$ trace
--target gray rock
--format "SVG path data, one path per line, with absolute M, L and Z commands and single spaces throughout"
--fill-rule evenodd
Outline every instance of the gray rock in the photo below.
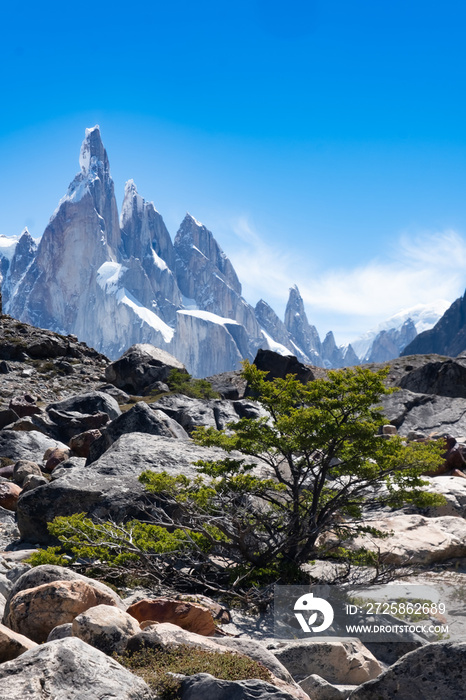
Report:
M 42 471 L 38 464 L 29 460 L 19 460 L 14 465 L 12 478 L 15 483 L 22 486 L 26 478 L 26 477 L 34 475 L 37 476 L 42 476 Z
M 13 661 L 8 661 L 0 666 L 0 700 L 42 700 L 46 698 L 66 698 L 66 700 L 103 700 L 103 698 L 118 698 L 118 700 L 153 700 L 154 696 L 144 681 L 128 671 L 115 661 L 77 638 L 66 638 L 46 643 L 26 652 Z
M 271 684 L 260 680 L 252 680 L 234 681 L 220 680 L 206 673 L 200 673 L 188 677 L 183 680 L 181 690 L 181 700 L 218 700 L 296 700 L 296 696 L 286 692 Z
M 237 400 L 244 397 L 246 386 L 246 381 L 242 376 L 241 371 L 237 370 L 214 375 L 207 378 L 212 387 L 212 389 L 220 394 L 222 398 L 232 400 Z
M 43 456 L 47 449 L 56 447 L 66 449 L 66 445 L 59 441 L 46 436 L 37 431 L 19 432 L 5 429 L 0 432 L 0 453 L 3 457 L 7 457 L 15 461 L 23 459 L 33 461 L 39 464 L 43 462 Z
M 0 430 L 13 423 L 19 419 L 18 415 L 15 411 L 10 408 L 6 409 L 0 410 Z
M 299 683 L 300 687 L 307 693 L 312 700 L 346 700 L 349 696 L 351 691 L 355 689 L 355 685 L 334 685 L 329 683 L 323 678 L 316 674 L 312 674 Z
M 403 377 L 400 382 L 400 387 L 417 393 L 426 394 L 432 394 L 456 398 L 466 398 L 466 360 L 462 357 L 455 360 L 451 359 L 443 361 L 430 362 L 421 367 L 414 369 Z
M 77 512 L 84 512 L 97 519 L 112 519 L 119 522 L 144 516 L 151 502 L 150 496 L 138 481 L 138 477 L 142 471 L 149 469 L 160 471 L 164 470 L 173 475 L 184 474 L 193 479 L 198 473 L 192 462 L 202 459 L 217 459 L 225 454 L 218 449 L 195 446 L 191 441 L 181 440 L 139 433 L 129 433 L 121 436 L 98 460 L 87 466 L 70 469 L 58 479 L 41 488 L 21 494 L 17 506 L 18 527 L 24 540 L 45 544 L 52 542 L 46 524 L 58 515 L 70 515 Z
M 418 638 L 414 639 L 417 635 L 412 634 L 414 640 L 410 641 L 391 642 L 387 641 L 375 642 L 366 642 L 365 645 L 380 662 L 389 666 L 393 664 L 406 654 L 417 649 L 426 644 L 425 639 Z
M 10 542 L 18 537 L 18 532 L 14 512 L 6 509 L 0 506 L 0 549 L 4 549 Z
M 48 412 L 52 409 L 59 412 L 75 412 L 83 414 L 92 414 L 100 412 L 107 413 L 111 421 L 121 415 L 121 411 L 117 402 L 113 397 L 108 394 L 101 391 L 94 391 L 81 394 L 75 395 L 61 401 L 50 404 L 45 408 Z
M 112 384 L 105 384 L 98 387 L 97 390 L 98 391 L 105 393 L 111 396 L 116 400 L 119 405 L 126 404 L 130 401 L 130 395 L 123 391 L 124 390 L 119 389 Z
M 250 400 L 243 400 L 229 401 L 217 399 L 198 399 L 179 394 L 160 397 L 162 398 L 151 406 L 155 409 L 159 409 L 176 421 L 190 434 L 198 426 L 212 427 L 218 430 L 224 430 L 229 423 L 235 422 L 242 418 L 256 418 L 266 415 L 259 405 Z
M 394 394 L 382 397 L 381 402 L 385 415 L 392 424 L 396 426 L 400 435 L 405 436 L 412 431 L 429 435 L 433 434 L 440 435 L 448 433 L 455 437 L 466 435 L 466 400 L 462 398 L 452 398 L 427 394 L 417 394 L 406 389 L 402 389 Z
M 53 481 L 67 474 L 69 470 L 78 467 L 84 467 L 86 463 L 86 459 L 82 457 L 70 457 L 57 465 L 50 475 L 50 480 Z M 46 483 L 50 483 L 47 480 Z
M 131 394 L 141 395 L 156 381 L 165 381 L 173 368 L 182 371 L 186 371 L 184 365 L 166 351 L 149 344 L 136 344 L 129 348 L 119 359 L 107 366 L 105 373 L 106 379 L 117 387 Z
M 72 634 L 94 647 L 107 654 L 123 652 L 129 638 L 141 631 L 138 621 L 127 613 L 113 606 L 101 604 L 91 608 L 76 616 L 72 623 Z
M 272 650 L 276 657 L 288 670 L 296 681 L 300 681 L 312 674 L 317 674 L 332 684 L 352 684 L 357 685 L 375 677 L 382 671 L 382 667 L 370 651 L 358 639 L 347 639 L 343 641 L 308 640 L 286 644 L 280 648 Z
M 465 680 L 464 675 L 464 667 L 466 656 L 466 642 L 443 642 L 428 644 L 407 654 L 376 679 L 363 684 L 350 695 L 350 700 L 412 700 L 416 698 L 424 700 L 457 700 L 464 697 Z
M 161 411 L 151 408 L 145 402 L 141 401 L 107 425 L 102 431 L 102 436 L 92 443 L 90 447 L 88 460 L 89 464 L 99 458 L 121 435 L 129 433 L 145 433 L 169 438 L 188 439 L 188 435 L 178 422 Z
M 291 355 L 284 356 L 272 351 L 259 349 L 254 361 L 257 368 L 263 371 L 267 371 L 266 379 L 271 380 L 275 378 L 285 378 L 287 374 L 293 374 L 304 384 L 314 379 L 313 370 L 299 362 L 295 356 Z
M 62 639 L 73 636 L 72 631 L 72 624 L 71 622 L 65 623 L 57 626 L 52 629 L 48 636 L 46 641 L 49 642 L 59 639 Z
M 180 425 L 189 433 L 196 427 L 200 426 L 211 427 L 218 429 L 223 429 L 227 423 L 238 420 L 238 415 L 235 411 L 231 402 L 219 400 L 212 400 L 198 399 L 179 394 L 162 397 L 159 401 L 153 404 L 154 408 L 159 409 L 168 415 Z

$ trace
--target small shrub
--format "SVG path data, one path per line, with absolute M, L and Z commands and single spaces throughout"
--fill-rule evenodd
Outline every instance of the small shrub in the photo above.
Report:
M 199 673 L 208 673 L 220 679 L 233 681 L 251 679 L 259 679 L 271 683 L 271 674 L 263 665 L 241 654 L 232 652 L 208 651 L 186 645 L 168 645 L 155 648 L 146 648 L 133 654 L 115 655 L 116 660 L 121 664 L 143 679 L 163 700 L 176 700 L 180 697 L 181 681 L 169 674 L 193 675 Z
M 194 379 L 188 374 L 176 369 L 172 369 L 167 379 L 167 383 L 170 389 L 174 393 L 180 393 L 190 397 L 204 399 L 219 398 L 219 394 L 213 390 L 211 384 L 205 379 Z

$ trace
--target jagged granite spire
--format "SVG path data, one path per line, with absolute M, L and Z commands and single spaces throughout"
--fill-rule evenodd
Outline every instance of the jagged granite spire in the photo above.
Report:
M 174 245 L 176 253 L 178 283 L 184 295 L 189 298 L 196 298 L 196 289 L 200 283 L 208 284 L 213 269 L 220 274 L 221 278 L 236 294 L 241 295 L 241 285 L 231 262 L 220 247 L 210 231 L 187 212 L 175 237 Z M 193 274 L 187 274 L 188 271 Z
M 290 334 L 274 310 L 262 299 L 256 304 L 255 311 L 256 318 L 262 331 L 273 341 L 281 345 L 298 358 L 300 362 L 306 363 L 311 361 L 309 357 L 303 353 L 291 339 Z M 274 346 L 269 349 L 275 350 Z M 266 336 L 267 341 L 271 344 Z
M 3 283 L 3 301 L 5 309 L 8 309 L 8 304 L 12 294 L 33 261 L 37 250 L 37 245 L 26 227 L 23 231 L 17 243 Z
M 153 258 L 153 252 L 161 259 L 158 265 L 162 266 L 162 260 L 172 271 L 175 266 L 175 254 L 173 244 L 168 231 L 161 215 L 156 209 L 153 202 L 148 202 L 139 194 L 133 179 L 126 181 L 124 198 L 121 211 L 120 220 L 121 233 L 122 237 L 121 244 L 121 249 L 123 256 L 128 258 L 132 256 L 142 260 L 148 257 Z
M 285 326 L 289 333 L 294 343 L 300 348 L 303 353 L 309 357 L 313 364 L 321 365 L 321 359 L 322 347 L 319 335 L 317 329 L 309 323 L 304 308 L 304 303 L 298 288 L 295 284 L 289 291 L 289 297 L 285 312 Z
M 253 308 L 241 297 L 241 285 L 231 262 L 208 229 L 187 212 L 175 239 L 174 244 L 176 259 L 176 273 L 178 285 L 188 304 L 195 304 L 198 308 L 236 321 L 244 326 L 254 343 L 260 343 L 262 339 L 259 326 L 256 320 Z
M 175 254 L 173 244 L 162 217 L 151 202 L 146 202 L 138 192 L 134 180 L 129 180 L 125 187 L 125 195 L 120 216 L 121 234 L 120 254 L 122 259 L 127 260 L 133 259 L 138 261 L 142 269 L 138 276 L 136 269 L 134 275 L 125 279 L 126 286 L 132 281 L 129 291 L 142 303 L 162 318 L 165 323 L 175 324 L 176 310 L 182 307 L 182 297 L 173 272 L 175 265 Z
M 95 296 L 93 292 L 97 270 L 105 261 L 117 259 L 120 234 L 117 208 L 107 155 L 101 140 L 99 128 L 87 129 L 80 152 L 80 171 L 75 177 L 51 218 L 39 244 L 36 256 L 21 282 L 21 288 L 11 301 L 10 313 L 18 318 L 38 326 L 58 331 L 75 333 L 84 340 L 89 340 L 90 311 L 95 305 Z

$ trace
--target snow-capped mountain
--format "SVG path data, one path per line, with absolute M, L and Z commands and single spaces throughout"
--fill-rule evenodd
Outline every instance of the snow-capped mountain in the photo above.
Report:
M 0 268 L 4 311 L 21 320 L 65 334 L 70 333 L 114 359 L 134 343 L 151 343 L 175 355 L 194 376 L 200 377 L 239 368 L 241 359 L 253 359 L 259 348 L 295 355 L 303 362 L 325 367 L 338 367 L 354 364 L 373 347 L 376 334 L 408 320 L 396 316 L 383 328 L 345 348 L 337 347 L 331 331 L 322 342 L 316 328 L 308 322 L 302 298 L 296 286 L 291 288 L 283 323 L 263 299 L 253 308 L 242 296 L 241 284 L 231 262 L 208 229 L 190 214 L 186 215 L 173 241 L 160 214 L 152 203 L 140 195 L 132 179 L 126 183 L 122 207 L 119 215 L 107 154 L 97 126 L 86 131 L 79 158 L 80 169 L 53 214 L 40 240 L 33 240 L 27 229 L 18 237 L 0 236 Z M 425 308 L 412 317 L 412 323 L 433 325 L 435 321 Z
M 369 362 L 382 362 L 398 356 L 409 343 L 420 333 L 433 327 L 451 304 L 444 300 L 439 300 L 433 303 L 424 305 L 420 304 L 401 311 L 382 322 L 375 328 L 369 331 L 351 343 L 353 349 L 362 363 Z
M 120 217 L 118 211 L 108 157 L 101 140 L 99 128 L 87 129 L 79 159 L 80 169 L 53 214 L 37 248 L 26 230 L 19 239 L 0 237 L 0 256 L 5 310 L 19 319 L 63 333 L 72 333 L 112 358 L 119 356 L 127 347 L 138 342 L 148 342 L 167 350 L 180 359 L 196 377 L 237 368 L 243 358 L 253 359 L 259 347 L 277 347 L 277 343 L 263 334 L 253 308 L 241 297 L 241 286 L 231 262 L 206 227 L 187 213 L 173 242 L 158 211 L 139 194 L 133 180 L 127 182 Z

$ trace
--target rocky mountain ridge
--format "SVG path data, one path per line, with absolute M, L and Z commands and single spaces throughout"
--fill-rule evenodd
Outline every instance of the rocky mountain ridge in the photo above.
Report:
M 241 284 L 231 262 L 208 229 L 187 213 L 173 241 L 159 212 L 139 194 L 132 179 L 126 183 L 123 204 L 119 216 L 108 157 L 97 126 L 86 131 L 79 158 L 80 169 L 52 216 L 37 246 L 26 229 L 14 248 L 2 239 L 0 258 L 4 310 L 20 320 L 64 334 L 73 334 L 113 359 L 135 343 L 151 343 L 175 355 L 194 376 L 202 377 L 238 368 L 242 358 L 253 359 L 259 348 L 295 355 L 302 361 L 325 367 L 340 367 L 358 363 L 359 359 L 352 347 L 338 348 L 331 332 L 322 342 L 315 327 L 309 323 L 298 287 L 291 287 L 284 323 L 262 299 L 254 309 L 242 296 Z M 390 334 L 379 343 L 383 350 L 371 354 L 371 361 L 387 359 L 413 337 L 411 327 L 394 337 Z

